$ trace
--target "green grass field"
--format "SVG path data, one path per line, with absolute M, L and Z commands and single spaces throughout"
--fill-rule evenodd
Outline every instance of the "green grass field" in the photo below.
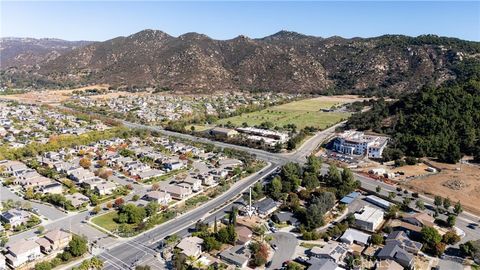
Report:
M 116 211 L 112 211 L 105 214 L 92 218 L 91 222 L 109 231 L 115 231 L 118 226 L 118 224 L 113 220 L 118 216 Z
M 329 100 L 327 100 L 323 97 L 315 98 L 297 101 L 265 109 L 261 111 L 249 113 L 238 116 L 222 119 L 217 122 L 219 124 L 225 124 L 229 122 L 236 126 L 240 126 L 245 122 L 250 126 L 258 125 L 268 121 L 273 123 L 277 126 L 281 127 L 287 124 L 295 124 L 300 130 L 307 126 L 313 126 L 320 129 L 324 129 L 349 117 L 350 113 L 322 112 L 319 110 L 331 108 L 332 106 L 341 104 L 341 102 Z

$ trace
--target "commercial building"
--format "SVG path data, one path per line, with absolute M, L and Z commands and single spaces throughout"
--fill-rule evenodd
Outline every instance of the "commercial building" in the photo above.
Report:
M 382 223 L 383 221 L 384 216 L 384 212 L 382 210 L 366 205 L 359 212 L 354 214 L 356 220 L 355 221 L 355 225 L 359 228 L 366 231 L 375 232 Z
M 381 158 L 384 150 L 388 142 L 388 138 L 379 136 L 367 135 L 362 132 L 352 130 L 348 130 L 338 135 L 333 144 L 333 149 L 338 152 L 349 155 L 365 155 L 370 158 Z
M 217 127 L 210 129 L 210 135 L 220 138 L 229 138 L 234 136 L 238 134 L 239 133 L 235 130 L 226 128 Z
M 384 209 L 388 209 L 391 205 L 391 203 L 374 195 L 370 195 L 365 197 L 365 200 L 375 205 Z

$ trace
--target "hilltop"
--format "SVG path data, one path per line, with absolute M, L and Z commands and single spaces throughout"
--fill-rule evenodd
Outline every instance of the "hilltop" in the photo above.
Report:
M 426 85 L 438 85 L 455 77 L 453 66 L 466 58 L 479 57 L 480 43 L 430 35 L 415 37 L 389 35 L 372 38 L 357 38 L 347 39 L 339 37 L 320 38 L 287 31 L 282 31 L 267 37 L 257 39 L 241 36 L 228 40 L 216 40 L 198 33 L 189 33 L 174 37 L 158 30 L 145 30 L 126 37 L 118 37 L 102 42 L 89 42 L 68 46 L 60 53 L 46 53 L 43 58 L 38 57 L 28 61 L 15 61 L 20 57 L 11 53 L 5 56 L 5 42 L 2 38 L 2 79 L 15 85 L 40 87 L 53 86 L 63 87 L 99 83 L 105 83 L 115 86 L 143 87 L 150 86 L 179 91 L 204 92 L 233 89 L 238 90 L 273 91 L 313 93 L 336 93 L 349 92 L 360 93 L 379 92 L 398 93 L 408 91 L 415 91 Z

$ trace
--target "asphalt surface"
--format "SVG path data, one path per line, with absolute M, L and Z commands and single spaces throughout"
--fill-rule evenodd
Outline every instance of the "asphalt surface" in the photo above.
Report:
M 258 159 L 266 160 L 272 163 L 272 165 L 278 167 L 288 162 L 297 162 L 302 164 L 306 162 L 306 157 L 311 153 L 328 137 L 333 133 L 336 127 L 342 124 L 341 123 L 318 133 L 302 144 L 296 151 L 289 153 L 282 153 L 278 154 L 267 152 L 262 150 L 256 149 L 214 141 L 204 138 L 195 137 L 191 135 L 178 133 L 166 130 L 156 127 L 147 126 L 123 121 L 124 125 L 133 128 L 145 128 L 169 136 L 179 137 L 185 139 L 198 142 L 211 143 L 217 146 L 236 149 L 248 152 L 255 155 Z M 457 227 L 466 232 L 467 236 L 461 241 L 463 242 L 469 239 L 480 239 L 479 229 L 471 229 L 466 227 L 473 222 L 478 221 L 478 218 L 468 213 L 462 213 L 457 220 Z M 360 181 L 363 188 L 370 191 L 375 191 L 377 186 L 381 187 L 383 192 L 387 193 L 391 191 L 396 192 L 396 187 L 359 174 L 354 174 L 356 179 Z M 170 225 L 166 230 L 160 229 L 163 227 L 158 227 L 158 230 L 163 231 L 157 234 L 156 230 L 153 235 L 154 239 L 162 239 L 169 235 L 180 232 L 197 221 L 196 217 L 201 215 L 194 215 L 196 218 L 190 218 L 179 223 L 175 222 L 174 224 L 179 224 L 182 228 Z M 115 258 L 121 258 L 129 263 L 133 266 L 135 261 L 126 251 L 121 249 L 112 251 Z M 420 196 L 426 203 L 433 202 L 433 199 L 424 196 Z M 322 170 L 324 174 L 328 169 L 328 165 L 324 164 Z M 109 268 L 113 270 L 118 268 Z
M 98 240 L 98 247 L 91 252 L 105 261 L 107 269 L 133 269 L 135 265 L 140 265 L 147 263 L 157 269 L 165 269 L 164 262 L 156 257 L 159 245 L 164 238 L 173 234 L 188 235 L 188 228 L 200 219 L 213 220 L 214 216 L 223 216 L 225 210 L 230 208 L 234 199 L 251 185 L 287 162 L 305 163 L 306 159 L 323 141 L 333 133 L 336 127 L 342 124 L 342 122 L 330 128 L 320 132 L 306 141 L 295 152 L 278 154 L 242 146 L 234 145 L 170 131 L 157 127 L 122 121 L 125 126 L 132 128 L 141 128 L 159 132 L 164 135 L 186 139 L 196 142 L 211 143 L 219 147 L 237 149 L 253 154 L 259 159 L 270 162 L 270 165 L 262 170 L 263 173 L 258 173 L 238 182 L 224 194 L 189 212 L 132 239 L 125 240 L 113 239 L 102 233 L 97 237 L 92 237 L 93 233 L 87 235 L 90 241 Z M 472 223 L 477 223 L 479 218 L 469 213 L 462 213 L 457 220 L 457 226 L 466 232 L 468 239 L 480 239 L 478 228 L 473 230 L 466 227 Z M 395 191 L 396 187 L 387 184 L 361 175 L 355 174 L 356 179 L 360 181 L 363 188 L 374 192 L 378 185 L 386 192 Z M 65 222 L 55 222 L 64 226 L 75 223 L 74 227 L 79 227 L 86 214 L 81 213 L 70 217 L 65 217 Z M 57 217 L 43 209 L 42 215 L 49 215 L 57 220 L 63 220 L 61 216 Z M 431 198 L 422 196 L 423 200 L 428 203 L 434 202 Z M 323 171 L 328 170 L 328 165 L 324 164 Z
M 29 202 L 32 207 L 38 209 L 38 214 L 43 217 L 41 218 L 46 218 L 49 220 L 57 220 L 66 216 L 68 215 L 65 212 L 61 211 L 50 205 L 43 204 L 26 200 L 9 190 L 8 187 L 2 186 L 0 186 L 0 199 L 1 201 L 5 201 L 11 199 L 14 201 Z
M 160 225 L 153 229 L 130 240 L 122 242 L 104 251 L 99 254 L 101 258 L 105 259 L 107 265 L 105 269 L 125 269 L 124 267 L 118 268 L 118 266 L 128 266 L 134 268 L 135 265 L 139 264 L 139 257 L 141 252 L 149 253 L 154 256 L 153 250 L 158 248 L 160 241 L 169 236 L 186 229 L 199 220 L 209 218 L 219 212 L 224 211 L 226 205 L 228 205 L 234 200 L 231 200 L 240 194 L 253 184 L 277 169 L 278 165 L 270 164 L 265 168 L 258 172 L 248 177 L 237 182 L 227 191 L 219 196 L 200 206 L 170 221 Z M 143 248 L 131 248 L 131 246 L 142 242 Z
M 298 244 L 298 240 L 294 234 L 286 232 L 278 232 L 271 234 L 274 239 L 270 242 L 272 246 L 276 244 L 276 250 L 274 250 L 274 254 L 271 260 L 271 265 L 266 269 L 272 270 L 281 268 L 283 263 L 286 261 L 291 260 L 294 255 L 296 247 Z

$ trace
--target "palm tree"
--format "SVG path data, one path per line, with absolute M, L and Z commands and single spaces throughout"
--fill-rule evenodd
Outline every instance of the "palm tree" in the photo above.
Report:
M 187 256 L 186 260 L 187 264 L 192 266 L 197 260 L 198 259 L 194 256 L 192 255 L 188 255 L 190 256 Z
M 205 268 L 205 264 L 200 260 L 196 260 L 194 264 L 194 268 L 199 269 L 203 269 Z

